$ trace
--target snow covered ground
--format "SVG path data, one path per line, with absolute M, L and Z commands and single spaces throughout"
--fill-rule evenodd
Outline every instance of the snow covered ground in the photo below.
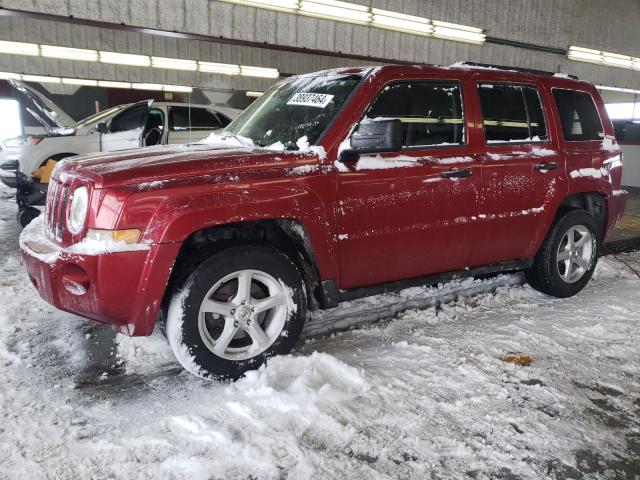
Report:
M 0 479 L 83 478 L 300 479 L 317 478 L 503 478 L 507 479 L 572 478 L 639 478 L 640 461 L 640 279 L 616 257 L 602 258 L 595 278 L 583 293 L 573 299 L 551 299 L 521 285 L 517 275 L 424 288 L 352 302 L 340 309 L 312 317 L 295 354 L 271 359 L 267 366 L 234 383 L 206 382 L 181 371 L 160 334 L 147 338 L 116 337 L 110 330 L 52 308 L 37 297 L 19 262 L 14 207 L 6 189 L 0 194 Z M 499 357 L 512 353 L 531 355 L 529 367 L 505 363 Z M 617 255 L 634 269 L 640 269 L 640 253 Z

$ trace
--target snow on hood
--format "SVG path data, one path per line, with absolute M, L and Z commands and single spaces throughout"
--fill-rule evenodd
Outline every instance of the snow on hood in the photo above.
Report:
M 258 168 L 292 168 L 300 165 L 299 160 L 306 158 L 305 164 L 309 164 L 310 154 L 321 158 L 324 151 L 319 147 L 311 147 L 303 152 L 287 150 L 283 151 L 248 145 L 239 145 L 237 141 L 225 138 L 222 142 L 161 146 L 132 149 L 109 153 L 98 153 L 70 158 L 60 162 L 54 172 L 54 178 L 60 178 L 65 175 L 76 175 L 95 182 L 96 188 L 131 184 L 160 186 L 160 181 L 207 176 L 229 175 Z

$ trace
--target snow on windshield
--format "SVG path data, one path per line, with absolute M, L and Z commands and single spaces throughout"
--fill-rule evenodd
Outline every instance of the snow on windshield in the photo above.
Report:
M 315 145 L 321 135 L 331 122 L 362 77 L 358 75 L 324 75 L 311 77 L 305 76 L 292 78 L 275 86 L 252 104 L 245 112 L 225 130 L 225 134 L 247 141 L 261 147 L 273 146 L 277 149 L 294 150 L 302 150 L 301 145 Z M 306 142 L 298 141 L 306 136 Z

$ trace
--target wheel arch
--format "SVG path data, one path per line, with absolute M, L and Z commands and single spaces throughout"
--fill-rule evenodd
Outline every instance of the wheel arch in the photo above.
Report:
M 585 210 L 595 218 L 600 231 L 600 236 L 599 241 L 603 241 L 606 225 L 606 217 L 607 213 L 606 196 L 598 191 L 593 191 L 591 192 L 580 192 L 571 194 L 565 197 L 560 204 L 556 213 L 556 218 L 568 209 L 573 209 L 577 208 Z
M 231 247 L 242 245 L 255 245 L 271 247 L 281 252 L 291 259 L 301 273 L 306 287 L 307 301 L 310 309 L 315 309 L 326 305 L 326 299 L 321 283 L 321 278 L 316 253 L 313 248 L 308 230 L 300 220 L 295 218 L 271 218 L 256 220 L 235 222 L 199 228 L 190 234 L 181 245 L 169 278 L 162 305 L 167 305 L 172 293 L 186 278 L 204 258 Z

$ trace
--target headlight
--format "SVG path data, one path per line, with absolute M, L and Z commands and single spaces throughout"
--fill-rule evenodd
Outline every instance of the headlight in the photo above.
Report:
M 88 188 L 83 186 L 78 188 L 74 191 L 69 212 L 67 223 L 69 231 L 73 234 L 79 234 L 84 226 L 88 210 Z

